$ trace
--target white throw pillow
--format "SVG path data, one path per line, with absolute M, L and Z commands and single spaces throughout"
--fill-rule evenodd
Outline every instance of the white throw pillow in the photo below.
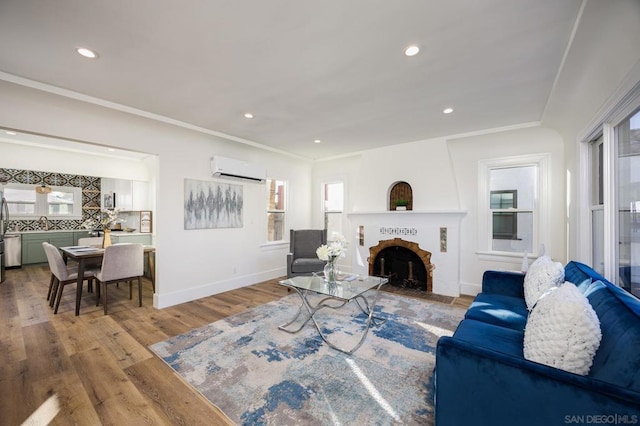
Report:
M 529 268 L 524 278 L 524 294 L 527 307 L 531 310 L 541 295 L 550 288 L 560 286 L 564 281 L 564 268 L 562 264 L 558 262 L 553 262 L 549 256 L 544 255 L 535 260 Z
M 575 285 L 566 281 L 563 285 L 549 292 L 539 299 L 527 321 L 524 338 L 524 355 L 526 359 L 582 375 L 588 374 L 601 340 L 601 333 L 599 320 L 588 300 Z

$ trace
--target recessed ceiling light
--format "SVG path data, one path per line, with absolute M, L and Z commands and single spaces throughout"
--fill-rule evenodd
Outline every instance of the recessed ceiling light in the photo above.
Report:
M 254 118 L 254 115 L 251 113 L 245 113 L 244 116 L 245 118 L 250 119 Z
M 6 131 L 4 132 L 8 135 L 17 135 L 17 133 L 12 131 Z
M 91 50 L 87 48 L 80 47 L 76 49 L 77 53 L 78 53 L 84 57 L 91 59 L 94 59 L 98 57 L 98 54 L 92 50 Z
M 408 47 L 404 50 L 405 55 L 410 57 L 418 54 L 420 50 L 418 46 L 413 45 Z
M 449 114 L 453 112 L 454 111 L 453 108 L 448 107 L 450 108 L 445 108 L 443 111 L 444 114 Z
M 108 151 L 110 152 L 114 152 L 117 150 L 113 148 L 108 148 Z
M 321 140 L 317 139 L 313 141 L 315 142 L 313 143 L 317 144 L 321 143 Z

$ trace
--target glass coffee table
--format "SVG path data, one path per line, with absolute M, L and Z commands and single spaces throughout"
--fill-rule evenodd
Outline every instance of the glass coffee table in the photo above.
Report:
M 302 330 L 311 319 L 322 340 L 332 348 L 350 355 L 354 353 L 363 343 L 371 326 L 381 324 L 386 320 L 373 316 L 378 297 L 380 288 L 389 281 L 385 278 L 353 275 L 345 277 L 345 280 L 334 283 L 327 283 L 322 275 L 313 276 L 299 276 L 280 281 L 280 284 L 295 290 L 300 297 L 301 303 L 292 320 L 280 326 L 279 329 L 293 334 Z M 328 340 L 314 317 L 316 313 L 323 308 L 336 309 L 342 308 L 351 301 L 355 302 L 363 313 L 368 316 L 364 331 L 360 339 L 354 347 L 347 349 L 336 346 Z M 305 309 L 309 316 L 297 329 L 290 329 L 291 325 L 296 322 L 303 312 Z M 309 301 L 309 293 L 326 296 L 314 305 Z M 367 299 L 364 294 L 370 290 L 375 290 L 371 304 Z

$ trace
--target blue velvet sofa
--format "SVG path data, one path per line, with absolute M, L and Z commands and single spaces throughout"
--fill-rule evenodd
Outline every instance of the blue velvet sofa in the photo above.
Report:
M 524 359 L 523 342 L 528 313 L 525 302 L 523 288 L 524 274 L 501 271 L 486 271 L 483 277 L 482 291 L 475 299 L 452 337 L 439 338 L 436 351 L 435 384 L 435 426 L 486 425 L 536 425 L 595 424 L 640 424 L 640 300 L 609 282 L 588 266 L 578 262 L 570 262 L 565 267 L 565 280 L 574 283 L 586 296 L 599 318 L 602 335 L 601 342 L 588 375 L 582 376 Z

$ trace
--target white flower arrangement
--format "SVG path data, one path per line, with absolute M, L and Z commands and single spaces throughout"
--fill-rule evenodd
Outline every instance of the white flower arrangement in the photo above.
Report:
M 86 229 L 95 229 L 100 228 L 104 230 L 111 229 L 116 223 L 123 222 L 118 216 L 120 212 L 120 209 L 106 209 L 101 211 L 101 216 L 99 220 L 93 219 L 88 219 L 81 225 Z
M 338 258 L 343 258 L 346 256 L 347 248 L 347 242 L 344 236 L 338 233 L 334 233 L 332 237 L 332 241 L 330 243 L 322 245 L 315 251 L 319 259 L 323 261 L 333 262 Z

